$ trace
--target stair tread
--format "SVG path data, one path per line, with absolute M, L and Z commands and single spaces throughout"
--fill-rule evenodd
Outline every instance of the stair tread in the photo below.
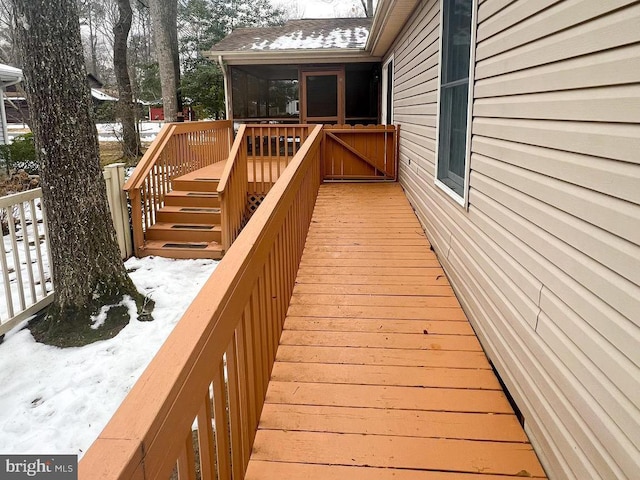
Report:
M 219 181 L 218 179 L 210 178 L 196 178 L 189 180 L 184 180 L 172 179 L 172 190 L 175 191 L 198 192 L 204 192 L 217 193 Z
M 197 191 L 175 190 L 170 191 L 164 196 L 180 196 L 180 197 L 184 196 L 217 197 L 218 193 L 217 192 Z
M 148 240 L 140 251 L 143 256 L 151 255 L 160 256 L 168 258 L 205 258 L 217 260 L 221 259 L 224 253 L 222 245 L 216 242 L 181 242 L 161 240 Z
M 221 231 L 221 227 L 219 224 L 205 223 L 200 224 L 196 223 L 177 223 L 159 222 L 147 228 L 158 230 L 169 230 L 173 231 L 178 230 L 183 230 L 190 231 L 188 230 L 199 231 Z M 210 227 L 205 229 L 204 227 Z
M 221 161 L 194 171 L 182 175 L 173 179 L 180 181 L 188 181 L 195 180 L 201 178 L 210 178 L 218 181 L 225 167 L 226 161 Z
M 199 207 L 168 205 L 166 205 L 158 211 L 181 213 L 195 213 L 193 214 L 202 213 L 220 213 L 220 207 Z
M 204 249 L 209 250 L 221 251 L 223 250 L 222 245 L 216 242 L 181 242 L 161 240 L 149 240 L 145 242 L 144 247 L 146 249 L 179 249 L 187 249 L 193 246 L 204 246 L 203 250 Z M 175 245 L 183 245 L 183 247 Z

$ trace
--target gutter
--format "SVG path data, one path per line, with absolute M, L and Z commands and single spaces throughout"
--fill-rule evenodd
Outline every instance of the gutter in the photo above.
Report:
M 392 0 L 379 0 L 375 10 L 375 14 L 369 35 L 364 49 L 369 52 L 373 52 L 377 46 L 380 39 L 380 36 L 388 20 L 392 5 Z
M 225 98 L 225 115 L 227 120 L 231 120 L 230 113 L 231 112 L 230 99 L 229 85 L 228 70 L 223 60 L 222 55 L 218 55 L 217 60 L 223 73 L 223 79 Z
M 226 65 L 269 64 L 278 64 L 285 63 L 290 64 L 297 63 L 301 64 L 316 63 L 337 63 L 343 61 L 350 61 L 371 62 L 381 60 L 377 57 L 372 57 L 370 53 L 364 49 L 350 49 L 333 48 L 331 49 L 299 49 L 235 51 L 213 51 L 205 52 L 205 57 L 220 63 L 222 58 Z

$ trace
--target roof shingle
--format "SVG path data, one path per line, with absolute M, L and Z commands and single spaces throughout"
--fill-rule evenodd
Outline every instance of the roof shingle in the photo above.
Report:
M 263 51 L 321 49 L 334 49 L 338 48 L 351 49 L 364 49 L 371 26 L 371 18 L 332 18 L 330 19 L 305 19 L 288 21 L 284 26 L 261 28 L 243 28 L 235 30 L 220 42 L 212 47 L 211 52 L 250 51 Z

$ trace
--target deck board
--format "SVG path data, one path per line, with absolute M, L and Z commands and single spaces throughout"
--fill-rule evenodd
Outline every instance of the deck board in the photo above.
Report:
M 274 160 L 271 164 L 272 173 L 269 175 L 268 167 L 263 169 L 259 167 L 254 170 L 252 161 L 248 161 L 248 169 L 247 173 L 249 182 L 262 182 L 263 178 L 268 181 L 277 179 L 279 175 L 287 166 L 283 160 L 278 167 L 278 162 Z M 213 180 L 220 179 L 226 163 L 225 161 L 221 161 L 175 178 L 175 180 L 187 180 L 206 179 Z M 257 164 L 262 166 L 262 163 Z
M 329 184 L 321 187 L 272 373 L 246 478 L 252 480 L 287 478 L 313 480 L 361 479 L 386 480 L 493 480 L 528 477 L 545 478 L 543 470 L 500 385 L 400 187 L 396 184 Z

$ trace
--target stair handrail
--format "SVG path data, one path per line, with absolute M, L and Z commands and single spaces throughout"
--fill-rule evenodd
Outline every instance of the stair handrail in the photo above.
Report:
M 225 165 L 218 184 L 217 191 L 220 204 L 222 236 L 222 244 L 224 251 L 227 251 L 241 230 L 245 219 L 246 206 L 248 187 L 247 148 L 245 131 L 247 126 L 241 124 L 229 154 L 229 159 Z
M 160 152 L 165 148 L 175 129 L 175 124 L 171 123 L 167 123 L 162 126 L 160 131 L 145 152 L 143 156 L 139 161 L 129 178 L 125 183 L 123 189 L 127 192 L 141 187 L 145 177 L 147 176 L 157 160 Z
M 145 230 L 156 223 L 155 214 L 164 204 L 164 196 L 172 190 L 171 182 L 174 178 L 227 159 L 233 133 L 233 124 L 230 120 L 166 123 L 140 161 L 123 188 L 128 195 L 132 206 L 141 205 L 131 209 L 133 235 L 135 254 L 139 257 L 145 241 Z

